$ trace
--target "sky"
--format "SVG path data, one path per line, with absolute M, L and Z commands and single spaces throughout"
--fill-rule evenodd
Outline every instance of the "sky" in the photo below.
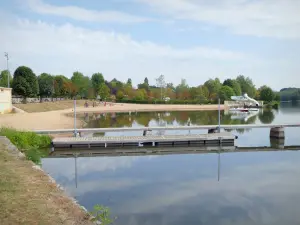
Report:
M 19 66 L 24 65 L 29 66 L 38 75 L 45 72 L 55 75 L 64 75 L 70 78 L 74 71 L 79 71 L 90 77 L 93 73 L 102 72 L 106 80 L 118 79 L 125 82 L 128 78 L 132 78 L 134 85 L 143 82 L 144 78 L 148 77 L 150 83 L 155 85 L 155 79 L 162 73 L 165 77 L 166 82 L 171 82 L 176 85 L 184 78 L 190 86 L 197 86 L 204 83 L 207 79 L 218 77 L 222 81 L 227 78 L 234 78 L 240 74 L 251 77 L 257 88 L 265 84 L 276 90 L 286 87 L 300 87 L 299 71 L 300 47 L 300 0 L 113 0 L 0 0 L 0 49 L 3 53 L 3 57 L 0 61 L 0 70 L 6 69 L 6 59 L 3 52 L 9 52 L 9 66 L 11 73 Z

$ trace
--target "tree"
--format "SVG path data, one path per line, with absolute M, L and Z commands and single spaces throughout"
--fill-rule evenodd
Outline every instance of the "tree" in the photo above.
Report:
M 204 83 L 204 86 L 206 86 L 208 90 L 209 96 L 209 100 L 213 101 L 216 100 L 217 96 L 222 85 L 221 84 L 219 79 L 217 78 L 213 79 L 215 80 L 211 79 L 210 79 Z
M 232 88 L 234 90 L 235 94 L 235 95 L 240 96 L 242 93 L 241 87 L 239 83 L 234 79 L 227 79 L 223 82 L 223 86 L 228 86 Z
M 181 83 L 176 87 L 176 95 L 178 99 L 188 99 L 190 96 L 189 87 L 185 79 L 181 79 Z
M 221 102 L 224 102 L 226 100 L 230 100 L 231 96 L 233 96 L 235 94 L 232 88 L 228 86 L 222 86 L 219 92 L 219 97 Z
M 165 88 L 166 84 L 164 75 L 161 75 L 156 79 L 157 87 L 159 87 L 161 91 L 161 96 L 160 96 L 162 101 L 163 97 L 163 89 Z
M 130 85 L 132 88 L 132 79 L 130 78 L 129 77 L 126 84 Z
M 18 67 L 14 73 L 14 77 L 12 85 L 14 93 L 18 95 L 20 95 L 24 97 L 36 97 L 39 93 L 39 88 L 37 78 L 35 74 L 33 72 L 29 67 L 21 66 L 19 67 Z
M 274 94 L 273 90 L 269 87 L 264 85 L 264 87 L 263 85 L 260 89 L 259 87 L 260 93 L 260 100 L 268 102 L 271 102 L 274 98 Z
M 118 89 L 116 96 L 117 99 L 119 100 L 124 98 L 124 94 L 123 91 L 119 90 Z
M 88 90 L 91 86 L 91 83 L 89 77 L 85 76 L 81 73 L 77 71 L 75 72 L 74 72 L 72 77 L 71 78 L 72 82 L 78 89 L 78 94 L 82 97 L 87 97 L 88 95 Z
M 0 75 L 0 87 L 8 87 L 8 76 L 9 78 L 10 87 L 13 86 L 11 85 L 13 80 L 12 81 L 12 76 L 10 74 L 8 70 L 3 70 Z
M 147 77 L 145 77 L 144 81 L 144 85 L 145 84 L 149 86 L 149 82 Z
M 101 84 L 105 82 L 103 75 L 100 73 L 94 73 L 92 76 L 91 80 L 93 88 L 94 88 L 96 95 L 100 94 L 99 93 L 99 89 Z
M 247 93 L 249 97 L 255 97 L 256 91 L 256 89 L 252 81 L 249 77 L 246 78 L 245 76 L 241 75 L 239 75 L 236 79 L 237 81 L 240 85 L 242 93 L 243 94 Z
M 40 93 L 39 93 L 41 97 L 48 96 L 52 96 L 54 93 L 54 77 L 49 74 L 45 73 L 42 73 L 41 75 L 37 77 L 39 86 Z
M 101 98 L 101 99 L 105 99 L 109 97 L 110 93 L 110 90 L 108 86 L 104 83 L 100 84 L 99 90 L 99 94 Z
M 63 97 L 67 95 L 68 94 L 68 90 L 67 87 L 71 85 L 66 85 L 66 83 L 71 82 L 69 79 L 62 75 L 58 75 L 54 77 L 54 96 L 59 97 Z M 72 83 L 76 88 L 76 90 L 77 90 L 75 95 L 76 95 L 78 90 L 76 86 Z

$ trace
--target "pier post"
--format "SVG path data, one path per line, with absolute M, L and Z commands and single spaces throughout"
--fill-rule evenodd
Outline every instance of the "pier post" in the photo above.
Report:
M 270 144 L 271 148 L 276 149 L 284 149 L 285 143 L 285 139 L 281 138 L 280 139 L 278 138 L 270 138 Z
M 284 139 L 285 137 L 284 127 L 273 127 L 275 128 L 271 128 L 270 131 L 270 138 L 273 138 Z

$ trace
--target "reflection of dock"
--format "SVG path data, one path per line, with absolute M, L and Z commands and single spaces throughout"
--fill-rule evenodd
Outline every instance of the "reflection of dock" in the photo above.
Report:
M 57 138 L 53 139 L 52 144 L 54 148 L 61 147 L 72 148 L 81 147 L 94 148 L 92 147 L 103 148 L 130 147 L 145 147 L 150 146 L 154 147 L 171 146 L 213 146 L 220 145 L 224 144 L 234 146 L 234 140 L 237 138 L 229 132 L 223 132 L 221 133 L 198 134 L 182 135 L 171 135 L 151 136 L 153 135 L 145 136 L 122 136 L 86 137 L 75 137 Z
M 204 146 L 200 147 L 175 147 L 153 148 L 130 148 L 108 149 L 88 149 L 84 148 L 80 149 L 57 149 L 49 154 L 48 158 L 63 158 L 84 157 L 90 157 L 103 156 L 107 157 L 128 156 L 135 156 L 158 155 L 184 154 L 200 154 L 217 153 L 250 152 L 258 152 L 277 151 L 281 151 L 300 150 L 300 146 L 285 146 L 279 149 L 275 149 L 274 147 L 246 147 L 224 146 L 217 146 L 207 147 Z

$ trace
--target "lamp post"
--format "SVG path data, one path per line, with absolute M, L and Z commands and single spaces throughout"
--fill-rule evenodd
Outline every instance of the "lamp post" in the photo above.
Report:
M 8 85 L 7 83 L 9 89 L 10 85 L 9 84 L 9 66 L 8 65 L 9 57 L 7 52 L 4 53 L 4 54 L 6 58 L 7 62 L 7 68 L 8 76 L 7 74 L 8 78 L 7 76 L 8 81 Z

